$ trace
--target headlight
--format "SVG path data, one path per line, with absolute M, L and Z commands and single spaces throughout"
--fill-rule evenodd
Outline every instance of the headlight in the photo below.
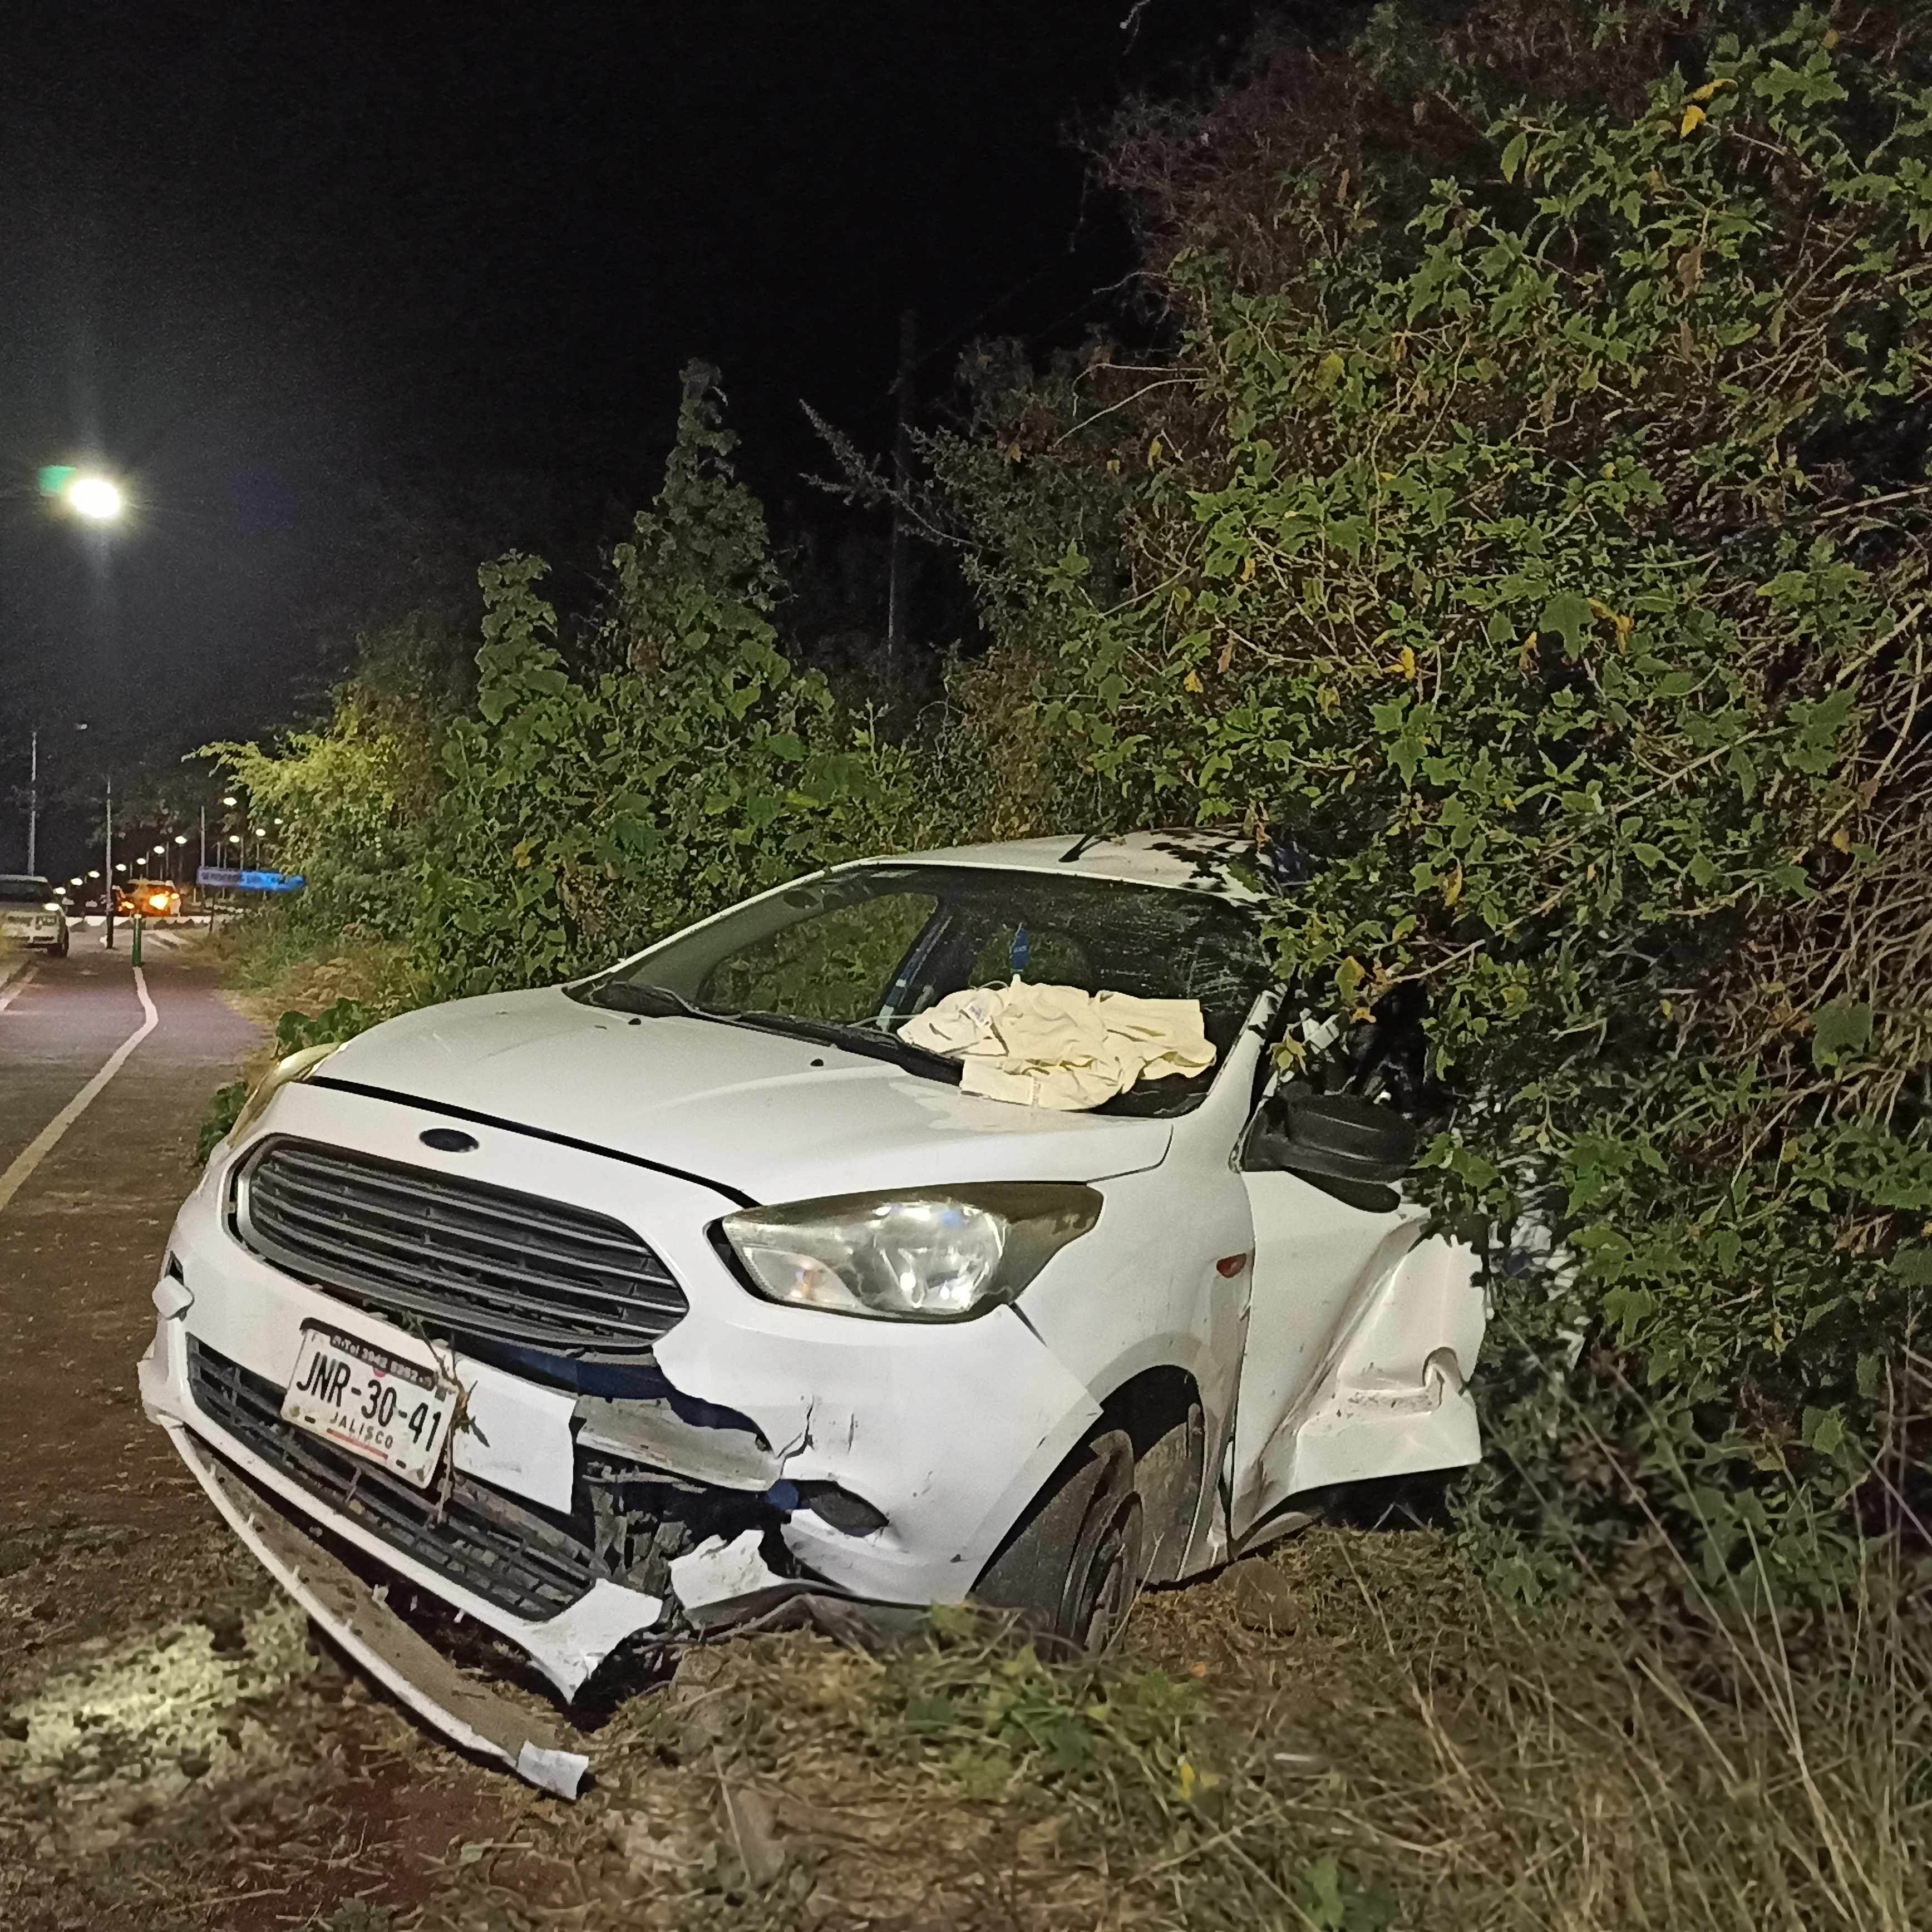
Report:
M 717 1225 L 755 1291 L 773 1301 L 865 1317 L 928 1321 L 961 1320 L 1015 1298 L 1054 1252 L 1096 1225 L 1103 1198 L 1090 1187 L 1075 1184 L 1010 1183 L 833 1197 L 730 1214 Z
M 287 1084 L 306 1078 L 315 1068 L 346 1042 L 337 1042 L 309 1047 L 287 1056 L 276 1064 L 248 1096 L 226 1138 L 230 1144 L 238 1142 L 261 1117 L 276 1093 Z

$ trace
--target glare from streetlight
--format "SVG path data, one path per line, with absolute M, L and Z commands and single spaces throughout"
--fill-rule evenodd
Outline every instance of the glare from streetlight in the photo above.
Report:
M 92 520 L 106 521 L 117 518 L 122 508 L 122 495 L 118 487 L 105 478 L 95 476 L 78 476 L 66 485 L 65 494 L 68 502 L 77 513 Z
M 236 804 L 237 800 L 232 796 L 224 796 L 221 801 L 224 806 L 232 807 Z

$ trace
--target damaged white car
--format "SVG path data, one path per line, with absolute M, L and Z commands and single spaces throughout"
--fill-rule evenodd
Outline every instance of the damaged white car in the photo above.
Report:
M 456 1670 L 396 1608 L 440 1605 L 518 1646 L 568 1700 L 619 1646 L 801 1618 L 860 1637 L 968 1597 L 1017 1611 L 1049 1642 L 1102 1644 L 1139 1586 L 1189 1577 L 1300 1522 L 1336 1486 L 1472 1463 L 1480 1453 L 1467 1382 L 1485 1329 L 1478 1256 L 1395 1187 L 1414 1159 L 1420 1069 L 1409 1046 L 1360 1028 L 1348 1056 L 1308 1053 L 1304 1078 L 1278 1084 L 1273 1046 L 1314 1030 L 1267 964 L 1250 846 L 1191 833 L 1020 842 L 850 864 L 746 902 L 585 982 L 429 1008 L 284 1061 L 256 1090 L 172 1231 L 143 1399 L 237 1532 L 355 1656 L 454 1739 L 570 1791 L 584 1762 Z M 1035 1023 L 1028 1040 L 1003 1036 L 988 987 Z

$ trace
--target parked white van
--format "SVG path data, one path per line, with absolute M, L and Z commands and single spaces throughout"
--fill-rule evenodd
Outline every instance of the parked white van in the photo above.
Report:
M 1415 1156 L 1414 1072 L 1399 1054 L 1334 1055 L 1268 965 L 1252 845 L 1195 833 L 1028 841 L 848 864 L 742 903 L 585 981 L 429 1008 L 284 1061 L 256 1090 L 173 1228 L 142 1396 L 236 1531 L 352 1652 L 451 1736 L 569 1790 L 584 1761 L 482 1706 L 397 1609 L 452 1608 L 520 1646 L 568 1700 L 619 1646 L 802 1617 L 860 1635 L 968 1597 L 1016 1610 L 1051 1645 L 1104 1646 L 1139 1587 L 1190 1577 L 1302 1522 L 1340 1485 L 1471 1463 L 1480 1453 L 1468 1383 L 1486 1323 L 1478 1256 L 1398 1190 Z M 1192 1031 L 1196 1044 L 1090 1105 L 1038 1082 L 1017 1100 L 983 1065 L 930 1046 L 970 988 L 1054 990 L 1056 1014 L 1101 994 Z M 1285 1034 L 1306 1046 L 1294 1080 L 1274 1070 Z
M 65 957 L 70 947 L 69 929 L 64 907 L 54 886 L 46 878 L 31 874 L 0 874 L 0 937 L 47 950 L 56 957 Z

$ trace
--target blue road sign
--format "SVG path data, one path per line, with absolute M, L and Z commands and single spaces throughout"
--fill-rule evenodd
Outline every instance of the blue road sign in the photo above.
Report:
M 196 883 L 202 887 L 248 890 L 272 892 L 287 892 L 302 889 L 306 881 L 304 875 L 286 875 L 277 872 L 228 868 L 204 866 L 198 868 Z

